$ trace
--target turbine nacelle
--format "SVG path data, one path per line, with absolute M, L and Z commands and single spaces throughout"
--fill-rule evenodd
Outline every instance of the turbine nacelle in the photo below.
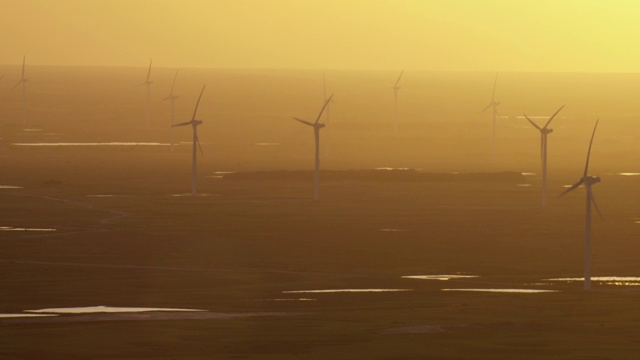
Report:
M 593 185 L 597 183 L 601 182 L 601 177 L 597 176 L 590 176 L 588 175 L 584 177 L 583 176 L 582 181 L 583 183 L 588 185 L 589 186 Z

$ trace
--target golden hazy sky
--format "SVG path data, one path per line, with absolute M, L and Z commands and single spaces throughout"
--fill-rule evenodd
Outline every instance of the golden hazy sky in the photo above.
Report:
M 142 66 L 152 57 L 157 66 L 178 67 L 355 69 L 381 69 L 523 71 L 640 71 L 640 0 L 631 0 L 0 0 L 0 64 L 17 64 L 26 55 L 29 63 L 56 65 L 109 65 Z

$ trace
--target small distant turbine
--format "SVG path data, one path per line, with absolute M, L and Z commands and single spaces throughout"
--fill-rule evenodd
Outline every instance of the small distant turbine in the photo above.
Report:
M 196 180 L 197 176 L 197 148 L 199 149 L 202 155 L 204 155 L 199 140 L 197 132 L 197 127 L 203 123 L 201 120 L 196 120 L 196 116 L 200 100 L 202 96 L 206 86 L 205 84 L 202 89 L 197 101 L 192 118 L 190 121 L 185 122 L 173 125 L 173 127 L 184 126 L 191 125 L 193 130 L 193 136 L 192 159 L 192 196 L 196 196 L 197 192 L 197 184 Z
M 542 128 L 535 123 L 525 114 L 524 115 L 527 120 L 540 132 L 541 136 L 541 142 L 540 146 L 541 156 L 542 175 L 541 196 L 541 203 L 542 207 L 547 207 L 547 136 L 554 131 L 548 127 L 557 114 L 563 109 L 564 105 L 563 105 L 550 117 L 546 124 Z
M 314 200 L 319 200 L 319 176 L 320 154 L 319 131 L 326 125 L 319 122 L 325 109 L 333 97 L 333 93 L 325 102 L 317 117 L 316 121 L 314 123 L 295 117 L 294 119 L 306 125 L 313 127 L 314 131 L 315 141 L 315 162 L 314 185 Z
M 147 116 L 146 114 L 147 120 L 147 127 L 150 127 L 151 119 L 151 114 L 150 93 L 150 87 L 153 83 L 153 81 L 150 81 L 150 75 L 152 64 L 152 60 L 151 58 L 146 78 L 146 80 L 137 86 L 141 86 L 146 85 L 147 93 Z
M 585 168 L 582 176 L 579 181 L 560 194 L 559 198 L 582 185 L 584 185 L 586 189 L 586 202 L 585 225 L 585 235 L 584 272 L 584 289 L 589 290 L 591 286 L 591 271 L 590 267 L 591 249 L 591 207 L 592 203 L 601 219 L 602 215 L 594 197 L 592 191 L 592 185 L 600 182 L 601 178 L 598 176 L 592 176 L 588 175 L 588 169 L 591 149 L 598 122 L 597 120 L 590 141 L 587 155 Z
M 174 89 L 179 70 L 177 70 L 174 76 L 174 77 L 169 95 L 162 100 L 168 100 L 170 103 L 170 137 L 171 151 L 175 150 L 174 149 L 174 139 L 173 135 L 174 119 L 174 102 L 180 97 L 174 94 Z
M 495 101 L 495 94 L 498 76 L 498 73 L 496 73 L 492 94 L 492 98 L 489 104 L 485 108 L 480 111 L 481 114 L 490 108 L 492 108 L 492 154 L 493 160 L 496 160 L 496 120 L 500 115 L 498 111 L 498 106 L 502 103 Z
M 29 79 L 25 77 L 26 57 L 27 56 L 23 56 L 23 60 L 21 77 L 18 83 L 15 84 L 13 88 L 14 89 L 20 85 L 22 85 L 22 114 L 21 112 L 22 123 L 25 124 L 27 123 L 26 118 L 26 91 L 27 83 Z
M 404 71 L 404 68 L 399 75 L 397 79 L 397 80 L 392 88 L 394 92 L 394 134 L 397 134 L 398 112 L 398 92 L 401 88 L 399 85 L 399 83 Z

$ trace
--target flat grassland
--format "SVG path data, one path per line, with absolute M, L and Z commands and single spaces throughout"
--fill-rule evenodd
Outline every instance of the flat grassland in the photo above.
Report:
M 548 209 L 540 210 L 537 177 L 451 181 L 415 181 L 341 178 L 334 174 L 323 181 L 321 202 L 311 201 L 311 172 L 298 174 L 309 179 L 279 179 L 273 174 L 219 178 L 201 174 L 199 191 L 209 196 L 172 196 L 188 192 L 189 173 L 168 166 L 176 156 L 188 164 L 188 153 L 170 154 L 153 150 L 109 151 L 109 166 L 81 172 L 88 151 L 94 162 L 104 150 L 65 149 L 63 157 L 49 150 L 13 150 L 9 167 L 20 173 L 21 183 L 7 175 L 4 185 L 22 185 L 23 189 L 0 189 L 2 226 L 58 229 L 54 232 L 5 231 L 0 234 L 0 308 L 5 314 L 43 308 L 95 305 L 188 308 L 243 315 L 232 319 L 189 319 L 142 321 L 106 321 L 52 322 L 48 319 L 0 319 L 0 358 L 187 359 L 237 358 L 260 359 L 324 359 L 328 358 L 413 359 L 604 359 L 635 358 L 640 354 L 638 288 L 595 284 L 591 292 L 581 290 L 582 283 L 554 283 L 543 279 L 582 275 L 584 190 L 580 190 L 560 200 L 551 195 Z M 594 189 L 606 218 L 603 222 L 593 216 L 593 276 L 638 276 L 638 176 L 609 175 Z M 497 288 L 548 289 L 560 292 L 535 294 L 448 292 L 442 288 Z M 376 293 L 289 293 L 285 291 L 370 288 L 407 289 L 412 291 Z M 480 277 L 447 281 L 406 279 L 404 275 L 468 274 Z M 141 158 L 147 159 L 143 169 L 135 169 Z M 560 182 L 550 188 L 562 189 Z

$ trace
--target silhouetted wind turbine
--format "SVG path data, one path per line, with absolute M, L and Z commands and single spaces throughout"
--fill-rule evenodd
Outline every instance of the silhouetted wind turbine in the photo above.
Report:
M 492 98 L 490 103 L 486 107 L 479 112 L 482 113 L 492 107 L 492 154 L 494 161 L 496 158 L 496 120 L 500 115 L 497 108 L 500 104 L 500 102 L 495 101 L 495 95 L 496 87 L 497 83 L 498 73 L 496 73 L 492 94 Z
M 295 117 L 294 119 L 306 125 L 313 127 L 314 131 L 315 141 L 315 162 L 314 185 L 314 200 L 319 200 L 319 174 L 320 156 L 319 131 L 326 125 L 319 122 L 325 109 L 333 97 L 333 93 L 325 102 L 317 117 L 316 121 L 314 123 Z
M 602 215 L 595 199 L 593 195 L 591 186 L 601 181 L 600 176 L 592 176 L 588 175 L 588 169 L 591 149 L 594 137 L 599 120 L 597 120 L 591 138 L 588 150 L 585 168 L 582 176 L 579 181 L 560 194 L 560 197 L 577 188 L 581 185 L 584 185 L 586 190 L 586 204 L 585 227 L 585 235 L 584 272 L 584 289 L 589 291 L 591 284 L 591 272 L 590 268 L 591 246 L 591 207 L 592 203 L 601 219 Z
M 22 118 L 22 122 L 24 125 L 27 121 L 26 120 L 26 86 L 29 79 L 25 77 L 26 57 L 27 56 L 23 56 L 23 60 L 21 77 L 18 83 L 15 84 L 13 88 L 14 89 L 20 85 L 22 85 L 22 112 L 21 116 Z
M 398 112 L 398 92 L 401 88 L 399 85 L 399 83 L 404 71 L 404 68 L 399 75 L 397 79 L 397 80 L 392 88 L 394 92 L 394 134 L 397 134 Z
M 174 94 L 174 89 L 179 70 L 177 70 L 174 76 L 169 96 L 166 97 L 162 100 L 166 100 L 170 101 L 170 125 L 171 123 L 170 132 L 170 137 L 171 151 L 175 150 L 174 149 L 173 127 L 174 123 L 174 102 L 180 97 Z
M 542 207 L 547 207 L 547 138 L 548 134 L 552 133 L 554 129 L 548 128 L 548 127 L 557 114 L 563 109 L 564 105 L 563 105 L 550 117 L 546 124 L 542 128 L 535 123 L 525 114 L 524 115 L 527 120 L 540 132 L 541 136 L 540 150 L 541 152 L 542 179 L 541 190 L 541 201 Z
M 153 83 L 150 79 L 150 75 L 152 64 L 152 60 L 151 58 L 147 74 L 145 81 L 137 86 L 141 86 L 146 85 L 147 91 L 147 127 L 150 127 L 151 118 L 151 114 L 150 93 L 150 87 Z
M 202 155 L 204 155 L 200 144 L 197 132 L 197 127 L 203 123 L 201 120 L 196 120 L 196 116 L 200 100 L 205 89 L 206 84 L 202 89 L 197 101 L 192 118 L 190 121 L 185 122 L 173 125 L 173 127 L 184 126 L 191 125 L 193 130 L 193 137 L 192 160 L 192 196 L 195 196 L 197 192 L 197 184 L 196 180 L 197 174 L 197 151 L 196 147 L 198 147 Z

